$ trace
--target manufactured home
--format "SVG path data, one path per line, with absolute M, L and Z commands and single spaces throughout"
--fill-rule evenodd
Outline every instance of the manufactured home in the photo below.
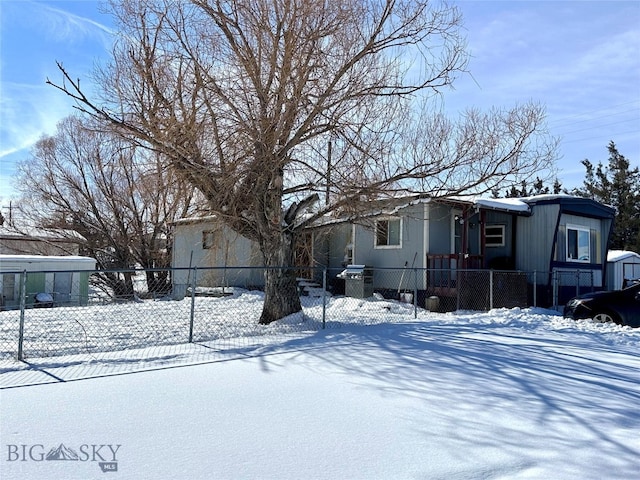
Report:
M 418 196 L 390 200 L 372 207 L 372 214 L 354 222 L 344 222 L 333 226 L 331 232 L 314 241 L 315 258 L 325 258 L 330 268 L 340 270 L 347 264 L 365 265 L 374 269 L 399 269 L 409 266 L 428 271 L 419 280 L 418 288 L 426 295 L 457 297 L 463 279 L 478 284 L 478 277 L 470 272 L 481 270 L 524 272 L 520 277 L 511 274 L 504 283 L 509 295 L 515 295 L 511 284 L 515 281 L 521 285 L 518 304 L 525 304 L 535 282 L 538 304 L 557 304 L 575 293 L 577 288 L 604 289 L 608 240 L 613 226 L 614 210 L 593 200 L 565 195 L 542 195 L 517 199 L 493 199 L 477 197 L 433 198 Z M 379 290 L 397 289 L 398 279 L 382 271 L 374 270 L 374 287 Z M 552 292 L 552 285 L 562 286 Z
M 566 195 L 545 195 L 516 199 L 498 199 L 475 197 L 430 198 L 424 194 L 369 203 L 371 211 L 355 220 L 326 219 L 309 228 L 298 242 L 296 267 L 307 267 L 310 273 L 316 267 L 329 268 L 328 284 L 337 294 L 345 291 L 344 279 L 339 276 L 347 265 L 360 265 L 373 272 L 372 287 L 379 292 L 399 291 L 406 278 L 396 273 L 407 268 L 421 271 L 420 278 L 412 280 L 421 297 L 459 298 L 463 285 L 489 285 L 488 279 L 478 276 L 480 271 L 510 272 L 497 284 L 505 290 L 497 293 L 510 300 L 501 306 L 526 306 L 534 294 L 538 305 L 557 305 L 581 288 L 605 288 L 607 246 L 613 223 L 615 210 L 592 200 Z M 183 296 L 192 280 L 189 267 L 202 268 L 195 279 L 198 286 L 243 285 L 262 286 L 262 275 L 259 269 L 241 268 L 262 266 L 262 259 L 256 244 L 225 227 L 214 217 L 181 220 L 174 225 L 173 268 L 185 269 L 174 273 L 174 291 Z M 486 293 L 467 289 L 467 297 L 474 297 Z
M 24 292 L 25 306 L 32 306 L 37 305 L 39 301 L 47 306 L 68 305 L 83 305 L 87 303 L 89 294 L 89 277 L 96 269 L 96 260 L 92 258 L 79 256 L 4 255 L 0 255 L 0 307 L 5 308 L 20 308 L 21 298 L 20 292 Z

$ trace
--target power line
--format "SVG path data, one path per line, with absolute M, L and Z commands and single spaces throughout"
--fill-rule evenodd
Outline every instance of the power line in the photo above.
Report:
M 637 112 L 639 117 L 638 119 L 628 119 L 631 120 L 640 120 L 640 107 L 637 109 L 633 109 L 627 110 L 620 112 L 613 113 L 606 115 L 599 116 L 595 118 L 591 118 L 569 123 L 566 125 L 571 125 L 588 122 L 592 122 L 596 121 L 600 119 L 614 116 L 621 115 L 632 112 Z M 551 121 L 550 124 L 557 121 Z
M 597 136 L 592 136 L 584 138 L 568 140 L 562 140 L 563 145 L 564 144 L 569 143 L 582 142 L 591 140 L 595 140 L 599 138 L 603 138 L 610 137 L 610 135 L 603 135 L 605 134 Z M 639 133 L 638 129 L 632 129 L 634 130 L 630 130 L 621 132 L 616 132 L 615 134 L 619 136 L 624 135 L 631 133 Z M 610 138 L 610 140 L 614 140 L 612 139 Z
M 638 108 L 640 113 L 640 99 L 632 101 L 600 108 L 599 109 L 591 110 L 581 113 L 579 113 L 558 118 L 554 120 L 551 120 L 547 123 L 551 124 L 564 121 L 569 119 L 582 117 L 600 112 L 607 111 L 616 108 L 634 104 L 638 104 Z M 570 124 L 575 123 L 579 123 L 583 121 L 589 121 L 588 119 L 586 120 L 580 120 L 576 122 L 567 122 Z M 622 112 L 617 112 L 610 115 L 616 115 Z M 635 108 L 627 111 L 633 111 L 637 109 Z
M 598 128 L 599 129 L 605 127 L 616 125 L 633 121 L 636 121 L 636 119 L 624 119 L 626 120 L 622 120 L 605 124 L 598 124 L 591 127 L 588 127 L 580 129 L 560 133 L 561 135 L 565 135 L 594 129 Z

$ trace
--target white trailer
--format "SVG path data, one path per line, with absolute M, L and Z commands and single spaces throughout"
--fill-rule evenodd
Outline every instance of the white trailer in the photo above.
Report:
M 0 307 L 7 308 L 17 308 L 20 304 L 20 292 L 24 290 L 25 301 L 27 305 L 36 304 L 36 295 L 41 294 L 39 298 L 44 300 L 49 299 L 52 305 L 87 304 L 89 288 L 88 283 L 90 274 L 96 270 L 96 260 L 90 257 L 76 256 L 5 255 L 4 255 L 0 255 Z

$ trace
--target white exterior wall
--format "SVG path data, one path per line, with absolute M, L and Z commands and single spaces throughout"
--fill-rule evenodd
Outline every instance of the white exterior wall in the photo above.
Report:
M 262 281 L 262 272 L 256 269 L 245 269 L 233 267 L 259 267 L 263 265 L 262 257 L 257 244 L 242 236 L 210 218 L 202 221 L 192 221 L 186 220 L 175 225 L 172 264 L 173 268 L 182 269 L 173 272 L 174 297 L 179 298 L 183 297 L 189 284 L 194 280 L 192 276 L 193 272 L 189 267 L 198 269 L 195 280 L 197 286 L 206 287 L 231 286 L 253 286 L 260 285 Z M 204 248 L 203 241 L 203 232 L 213 232 L 213 242 L 210 248 Z

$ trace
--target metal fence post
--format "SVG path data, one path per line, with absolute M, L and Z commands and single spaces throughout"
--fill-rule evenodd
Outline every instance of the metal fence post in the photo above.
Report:
M 197 267 L 193 269 L 193 276 L 191 280 L 191 301 L 190 314 L 189 333 L 189 337 L 188 342 L 193 343 L 194 320 L 195 314 L 195 298 L 197 271 Z
M 323 270 L 322 286 L 323 290 L 322 295 L 322 329 L 325 329 L 326 325 L 326 306 L 327 300 L 326 302 L 327 296 L 326 294 L 327 290 L 327 270 L 325 267 Z
M 494 270 L 492 269 L 490 270 L 489 271 L 489 310 L 493 310 L 494 300 Z
M 26 283 L 27 273 L 25 269 L 21 274 L 20 279 L 20 316 L 19 327 L 18 346 L 17 359 L 22 362 L 24 358 L 23 350 L 24 332 L 25 311 L 26 307 Z
M 533 306 L 536 307 L 537 307 L 537 271 L 534 270 L 533 273 Z
M 460 311 L 460 301 L 461 289 L 460 274 L 460 270 L 456 269 L 455 273 L 456 275 L 456 289 L 455 287 L 456 295 L 456 311 Z
M 418 311 L 417 307 L 418 305 L 418 270 L 414 268 L 414 290 L 413 297 L 414 315 L 414 319 L 417 319 L 417 315 Z

